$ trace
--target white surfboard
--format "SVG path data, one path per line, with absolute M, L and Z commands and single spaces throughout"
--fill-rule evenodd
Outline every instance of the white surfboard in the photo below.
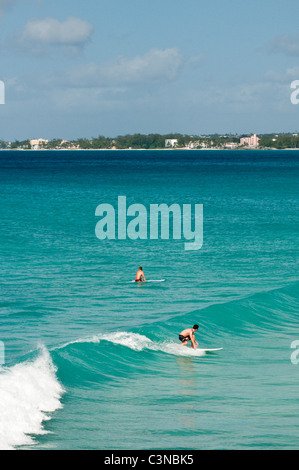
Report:
M 211 352 L 223 350 L 223 348 L 211 349 L 205 349 L 197 348 L 196 350 L 198 351 Z

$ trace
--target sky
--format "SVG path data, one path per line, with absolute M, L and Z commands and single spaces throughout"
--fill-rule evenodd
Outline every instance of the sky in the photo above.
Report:
M 299 130 L 299 106 L 291 103 L 291 82 L 299 79 L 299 0 L 208 0 L 43 0 L 0 0 L 0 79 L 5 85 L 5 104 L 0 104 L 0 140 L 21 140 L 29 138 L 64 139 L 90 138 L 104 135 L 109 137 L 137 133 L 175 133 L 197 135 L 217 133 L 222 134 L 236 134 L 295 132 Z

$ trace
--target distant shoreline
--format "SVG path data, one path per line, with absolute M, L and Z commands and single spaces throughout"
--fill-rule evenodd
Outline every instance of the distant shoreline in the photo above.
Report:
M 138 134 L 118 136 L 114 138 L 102 136 L 94 137 L 90 139 L 84 138 L 80 138 L 76 140 L 65 140 L 56 138 L 49 140 L 41 138 L 37 139 L 15 140 L 14 142 L 6 141 L 0 139 L 0 150 L 7 150 L 80 150 L 84 151 L 91 150 L 124 150 L 128 151 L 133 150 L 162 150 L 258 150 L 295 150 L 299 149 L 299 133 L 294 134 L 262 134 L 260 135 L 254 134 L 250 136 L 233 134 L 222 135 L 218 134 L 205 135 L 169 134 Z
M 283 149 L 271 148 L 238 148 L 234 149 L 220 148 L 214 148 L 196 149 L 184 148 L 168 149 L 164 148 L 158 149 L 105 149 L 100 148 L 98 149 L 0 149 L 0 152 L 96 152 L 101 151 L 110 152 L 129 151 L 133 152 L 138 151 L 146 152 L 161 151 L 171 151 L 175 152 L 180 151 L 196 152 L 215 151 L 231 152 L 266 151 L 299 151 L 299 148 L 287 148 Z

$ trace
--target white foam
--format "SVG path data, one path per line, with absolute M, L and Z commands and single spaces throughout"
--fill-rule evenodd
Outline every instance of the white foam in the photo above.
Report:
M 121 332 L 112 333 L 97 336 L 102 340 L 105 340 L 112 343 L 125 346 L 136 351 L 141 351 L 145 349 L 151 349 L 154 344 L 150 339 L 145 336 L 135 333 Z
M 80 338 L 76 340 L 70 341 L 59 346 L 54 347 L 49 350 L 55 351 L 53 350 L 56 350 L 63 349 L 73 344 L 88 343 L 99 343 L 100 341 L 99 337 L 96 335 L 92 336 L 94 337 L 88 338 Z
M 99 334 L 89 338 L 81 338 L 63 344 L 53 348 L 50 350 L 57 350 L 65 348 L 72 344 L 89 343 L 99 343 L 102 341 L 107 341 L 117 345 L 121 345 L 129 348 L 135 351 L 151 350 L 179 356 L 204 356 L 208 350 L 202 349 L 195 349 L 173 342 L 156 342 L 151 340 L 145 336 L 137 333 L 127 332 L 113 332 L 115 333 L 103 334 Z
M 64 391 L 55 374 L 56 370 L 53 364 L 48 351 L 43 347 L 38 358 L 31 362 L 24 362 L 10 368 L 4 368 L 0 369 L 0 450 L 9 450 L 21 445 L 29 445 L 34 443 L 31 435 L 47 434 L 43 428 L 43 422 L 50 419 L 49 414 L 62 407 L 60 399 Z

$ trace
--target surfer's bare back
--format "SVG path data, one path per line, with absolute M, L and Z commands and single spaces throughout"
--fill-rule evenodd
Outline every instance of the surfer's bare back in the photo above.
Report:
M 146 282 L 146 280 L 142 267 L 139 267 L 139 269 L 136 274 L 135 282 Z

